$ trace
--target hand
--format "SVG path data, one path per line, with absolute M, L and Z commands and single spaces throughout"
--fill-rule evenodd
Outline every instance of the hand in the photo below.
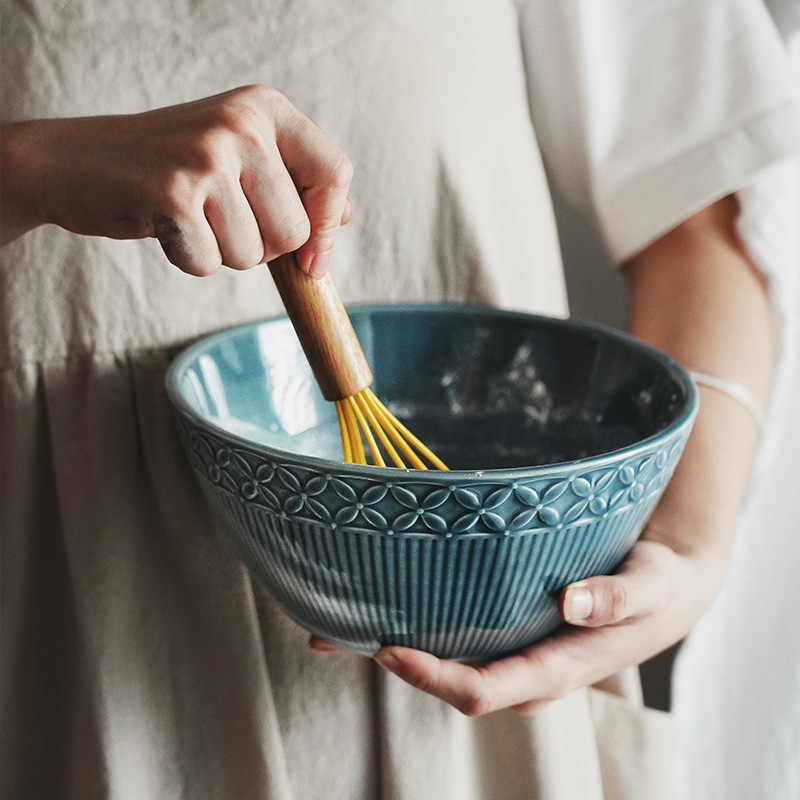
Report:
M 715 548 L 699 548 L 678 553 L 667 543 L 675 538 L 668 529 L 660 534 L 661 516 L 659 512 L 615 575 L 592 577 L 565 587 L 560 594 L 559 610 L 567 625 L 549 637 L 514 654 L 489 662 L 459 663 L 438 658 L 425 652 L 395 645 L 381 649 L 373 657 L 382 666 L 416 688 L 449 703 L 467 716 L 478 716 L 505 708 L 529 715 L 577 689 L 598 682 L 628 666 L 643 662 L 681 639 L 708 605 L 722 580 L 728 555 Z M 317 652 L 332 652 L 335 648 L 313 636 L 310 645 Z
M 678 554 L 669 545 L 670 533 L 658 534 L 655 521 L 645 532 L 615 575 L 593 577 L 566 587 L 561 591 L 559 607 L 562 616 L 569 624 L 550 637 L 507 657 L 483 663 L 459 663 L 438 658 L 428 653 L 399 646 L 384 647 L 373 656 L 379 664 L 414 687 L 447 702 L 467 716 L 477 716 L 505 708 L 529 715 L 577 689 L 595 683 L 630 665 L 640 663 L 680 640 L 707 606 L 721 581 L 726 561 L 723 554 L 701 550 Z M 332 652 L 335 648 L 313 636 L 310 644 L 317 652 Z
M 3 173 L 4 236 L 7 240 L 39 224 L 53 223 L 77 233 L 122 238 L 158 237 L 169 260 L 185 272 L 207 276 L 222 265 L 242 270 L 295 249 L 303 271 L 323 275 L 339 228 L 353 213 L 348 193 L 353 170 L 347 157 L 279 92 L 263 86 L 249 86 L 190 103 L 132 115 L 30 121 L 3 126 Z
M 427 653 L 400 647 L 386 647 L 374 655 L 378 663 L 416 688 L 440 698 L 468 716 L 483 715 L 506 707 L 529 715 L 580 687 L 591 685 L 629 665 L 638 664 L 679 640 L 706 606 L 710 588 L 714 585 L 698 559 L 679 555 L 660 542 L 643 539 L 638 542 L 616 576 L 591 578 L 563 589 L 559 606 L 563 617 L 572 624 L 552 636 L 513 655 L 483 664 L 470 664 L 441 660 Z

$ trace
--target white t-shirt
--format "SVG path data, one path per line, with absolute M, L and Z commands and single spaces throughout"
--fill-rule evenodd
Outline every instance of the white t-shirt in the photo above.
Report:
M 771 20 L 758 0 L 663 0 L 651 3 L 632 0 L 585 2 L 569 0 L 555 4 L 542 0 L 521 0 L 522 32 L 528 69 L 530 102 L 538 139 L 555 189 L 580 212 L 594 221 L 614 261 L 621 262 L 710 202 L 751 183 L 758 173 L 782 154 L 791 155 L 797 152 L 797 91 L 789 79 L 785 55 Z

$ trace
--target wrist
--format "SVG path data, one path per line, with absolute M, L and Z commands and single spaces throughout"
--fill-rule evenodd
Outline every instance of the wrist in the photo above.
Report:
M 720 375 L 688 367 L 688 374 L 697 385 L 709 387 L 726 395 L 748 410 L 758 429 L 760 438 L 766 425 L 766 415 L 760 403 L 749 389 L 739 382 Z
M 709 563 L 717 561 L 724 563 L 734 538 L 739 515 L 743 506 L 753 457 L 758 444 L 759 432 L 749 411 L 726 394 L 701 386 L 700 409 L 691 435 L 673 476 L 652 515 L 645 533 L 646 538 L 666 544 L 678 554 L 702 559 Z
M 40 170 L 40 159 L 37 155 L 38 147 L 37 123 L 33 121 L 3 124 L 0 136 L 0 227 L 0 246 L 5 245 L 47 221 L 35 187 L 41 185 L 37 177 Z

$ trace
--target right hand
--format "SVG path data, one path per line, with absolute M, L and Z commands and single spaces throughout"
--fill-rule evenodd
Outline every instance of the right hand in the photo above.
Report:
M 222 265 L 243 270 L 294 250 L 302 270 L 319 276 L 325 272 L 338 229 L 353 213 L 348 194 L 353 169 L 347 157 L 279 92 L 264 86 L 247 86 L 205 99 L 138 114 L 30 121 L 3 125 L 3 233 L 5 242 L 43 223 L 53 223 L 76 233 L 123 239 L 157 237 L 170 261 L 189 274 L 208 275 Z

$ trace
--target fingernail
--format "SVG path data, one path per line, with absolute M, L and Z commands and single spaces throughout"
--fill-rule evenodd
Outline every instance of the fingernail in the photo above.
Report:
M 389 649 L 385 648 L 378 651 L 373 657 L 377 663 L 390 672 L 396 674 L 402 666 L 401 663 L 394 653 Z
M 576 583 L 567 588 L 564 604 L 564 617 L 567 622 L 577 622 L 585 620 L 591 615 L 593 608 L 593 599 L 591 591 L 584 584 Z
M 326 274 L 328 270 L 330 262 L 330 251 L 326 252 L 318 253 L 313 256 L 309 268 L 309 274 L 314 277 L 319 278 Z

